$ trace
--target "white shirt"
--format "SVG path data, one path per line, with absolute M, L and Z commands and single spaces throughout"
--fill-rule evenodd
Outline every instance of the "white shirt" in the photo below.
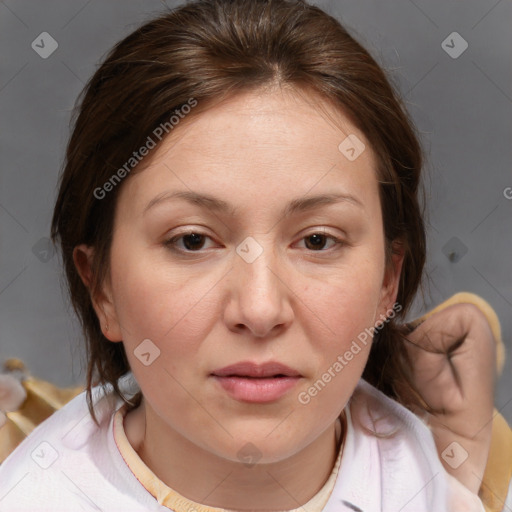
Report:
M 93 394 L 96 412 L 100 427 L 95 424 L 89 414 L 84 393 L 75 398 L 37 427 L 0 466 L 0 512 L 44 511 L 53 512 L 82 510 L 111 512 L 168 511 L 138 480 L 125 461 L 116 443 L 113 426 L 115 413 L 123 404 L 110 390 L 105 394 L 101 388 L 95 388 Z M 360 511 L 366 512 L 485 512 L 480 499 L 447 474 L 439 460 L 431 432 L 423 422 L 412 413 L 361 379 L 345 411 L 347 422 L 341 462 L 332 485 L 332 491 L 322 512 Z

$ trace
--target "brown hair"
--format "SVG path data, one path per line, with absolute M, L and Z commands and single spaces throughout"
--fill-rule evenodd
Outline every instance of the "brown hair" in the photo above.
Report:
M 389 265 L 393 241 L 398 241 L 405 254 L 397 299 L 402 309 L 396 318 L 390 320 L 377 332 L 363 377 L 392 397 L 399 397 L 402 382 L 412 388 L 405 363 L 404 329 L 395 322 L 407 312 L 420 283 L 425 259 L 425 234 L 423 216 L 418 198 L 422 153 L 415 131 L 402 104 L 378 64 L 338 21 L 320 9 L 301 0 L 197 0 L 170 11 L 146 23 L 115 45 L 87 84 L 78 100 L 73 131 L 69 141 L 52 222 L 52 241 L 59 240 L 72 304 L 81 321 L 87 343 L 88 367 L 87 376 L 88 402 L 92 415 L 91 387 L 96 384 L 111 384 L 119 395 L 118 379 L 129 371 L 123 344 L 109 342 L 103 335 L 91 301 L 109 272 L 109 252 L 112 240 L 115 205 L 122 182 L 100 200 L 93 192 L 108 181 L 146 141 L 151 133 L 193 98 L 199 105 L 190 115 L 199 115 L 201 106 L 236 94 L 274 84 L 292 86 L 298 91 L 309 89 L 350 117 L 367 138 L 376 156 L 386 247 L 386 260 Z M 83 243 L 96 248 L 92 266 L 93 280 L 90 291 L 85 287 L 73 263 L 73 248 Z

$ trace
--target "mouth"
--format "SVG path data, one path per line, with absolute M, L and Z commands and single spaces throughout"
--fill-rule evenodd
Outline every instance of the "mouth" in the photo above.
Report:
M 250 362 L 241 362 L 214 371 L 211 375 L 220 385 L 223 390 L 236 400 L 244 402 L 259 403 L 275 402 L 284 396 L 295 386 L 302 377 L 299 372 L 283 364 L 276 362 L 269 362 L 262 364 Z
M 255 378 L 276 378 L 297 377 L 301 377 L 301 374 L 297 371 L 281 363 L 272 361 L 261 364 L 259 364 L 249 361 L 245 362 L 239 362 L 214 371 L 212 375 L 219 377 L 232 377 Z

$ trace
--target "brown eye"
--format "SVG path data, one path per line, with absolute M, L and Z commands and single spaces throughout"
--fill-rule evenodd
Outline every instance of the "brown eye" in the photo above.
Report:
M 339 249 L 346 244 L 341 240 L 333 236 L 318 232 L 319 233 L 313 233 L 303 238 L 305 242 L 306 249 L 317 252 L 327 252 L 327 250 L 324 250 L 327 242 L 329 241 L 332 243 L 326 248 L 329 249 L 338 246 Z
M 318 250 L 323 248 L 328 238 L 327 236 L 322 234 L 316 233 L 305 237 L 306 243 L 306 247 L 311 250 Z M 308 243 L 309 240 L 309 245 Z
M 193 233 L 182 236 L 184 246 L 188 250 L 201 249 L 204 245 L 205 241 L 205 237 L 201 234 L 197 233 Z
M 178 235 L 164 242 L 164 245 L 174 251 L 183 253 L 192 252 L 197 252 L 205 246 L 206 240 L 210 238 L 206 235 L 201 233 L 195 232 L 183 233 L 185 234 Z

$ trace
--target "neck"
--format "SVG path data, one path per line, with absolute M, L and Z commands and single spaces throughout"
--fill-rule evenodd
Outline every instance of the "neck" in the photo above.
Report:
M 196 445 L 168 426 L 163 424 L 146 409 L 143 401 L 139 407 L 127 414 L 124 424 L 128 440 L 143 461 L 161 481 L 178 493 L 192 501 L 208 506 L 240 511 L 271 510 L 291 510 L 303 505 L 319 492 L 331 474 L 343 437 L 343 432 L 336 438 L 336 422 L 305 448 L 291 457 L 276 463 L 247 465 L 222 458 Z

